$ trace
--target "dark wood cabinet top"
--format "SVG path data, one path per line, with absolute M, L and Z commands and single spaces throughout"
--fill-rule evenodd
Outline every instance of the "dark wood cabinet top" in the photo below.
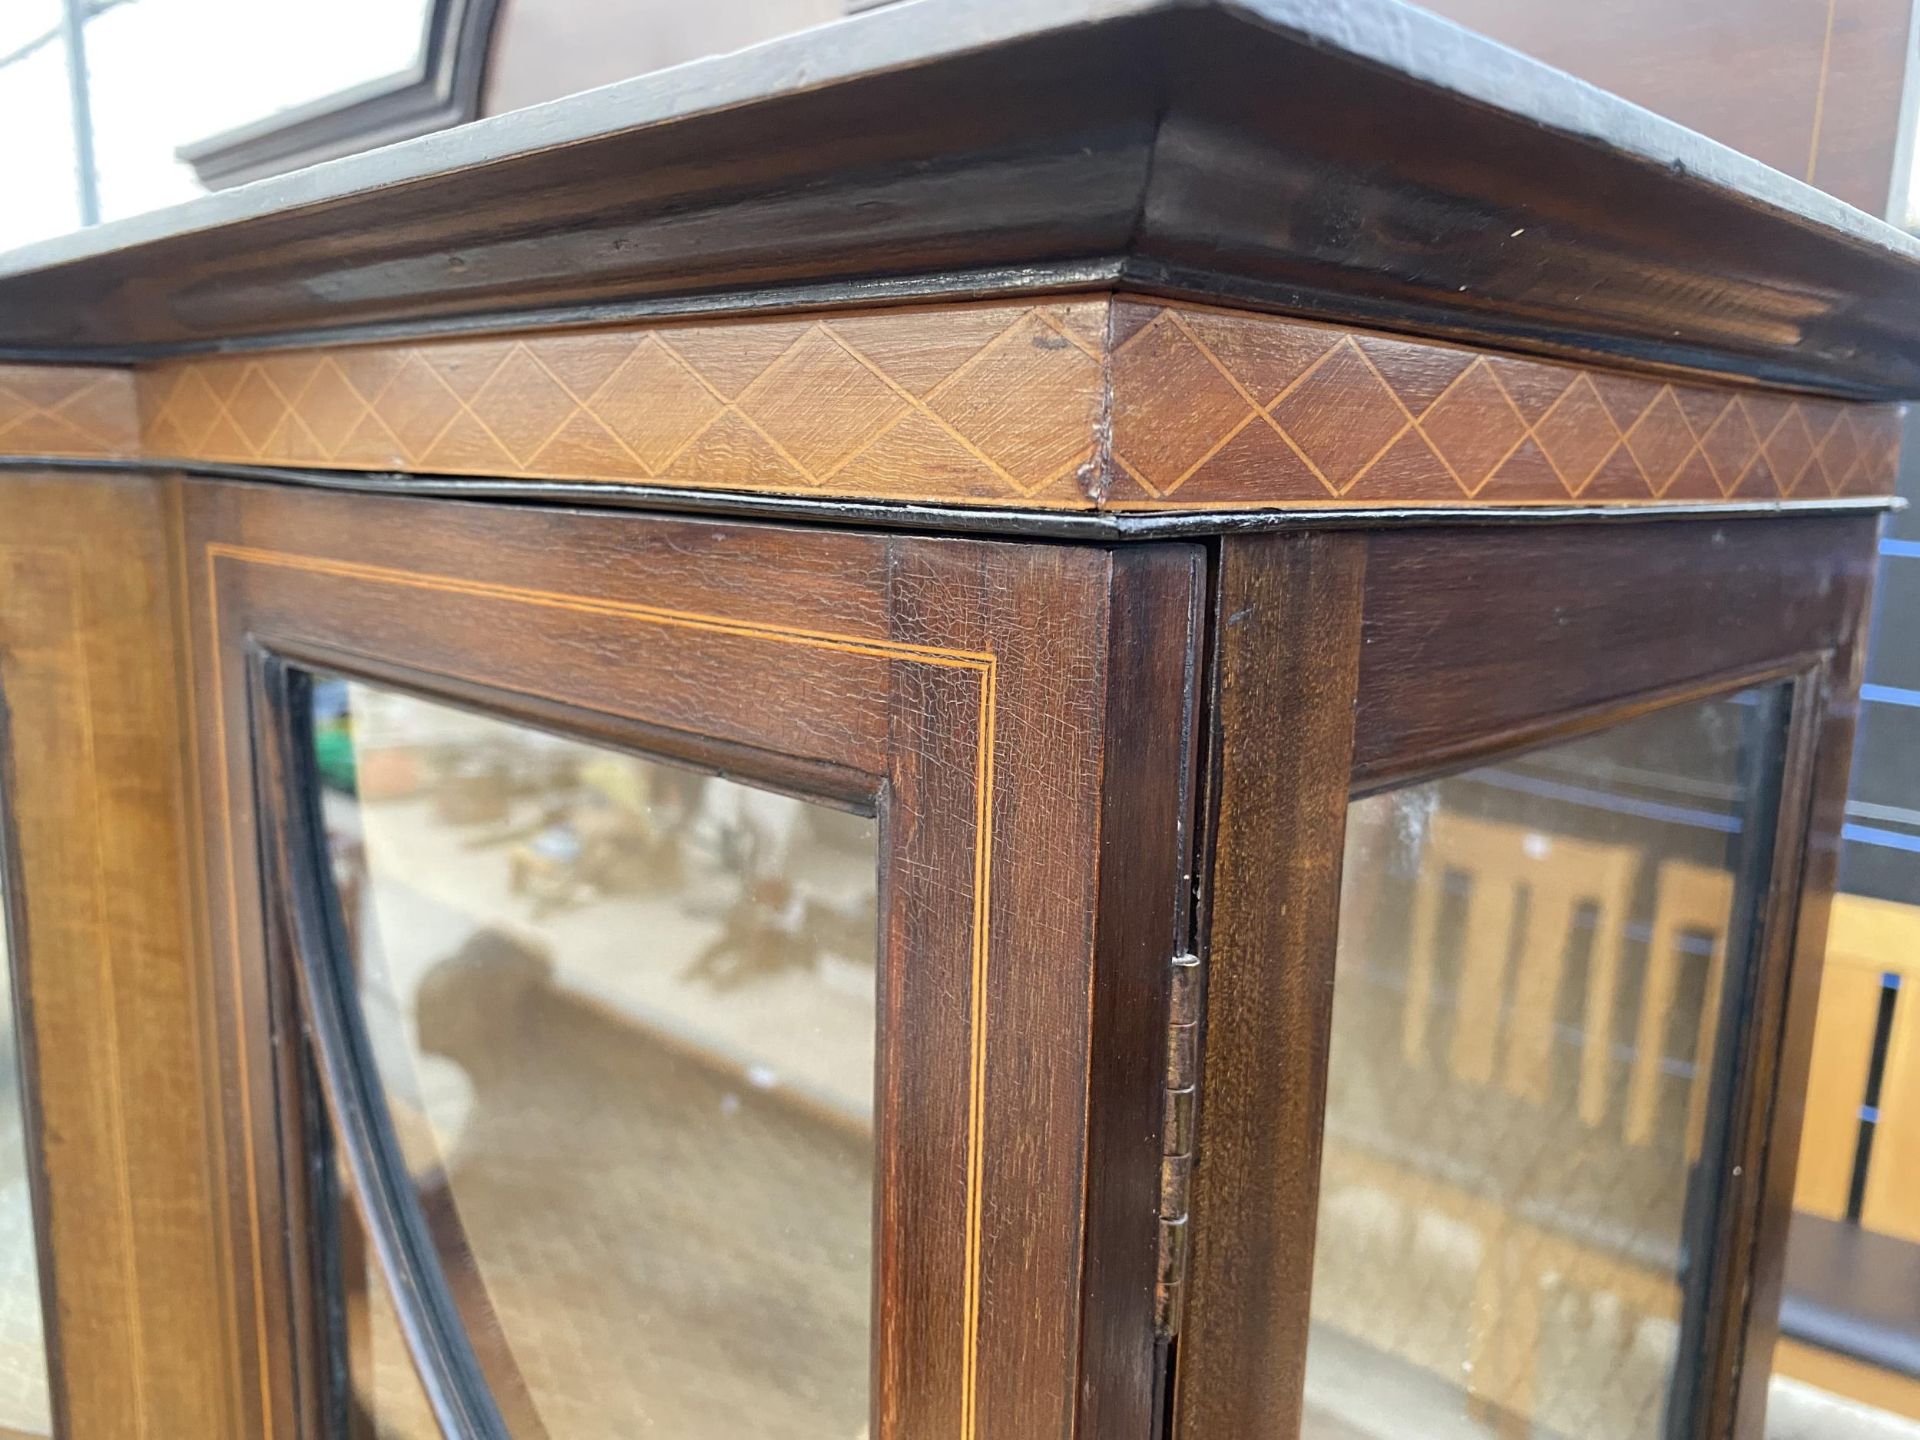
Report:
M 1695 134 L 1396 0 L 920 0 L 789 38 L 32 246 L 0 259 L 0 345 L 16 359 L 119 358 L 179 349 L 702 313 L 1108 289 L 1332 319 L 1489 345 L 1730 374 L 1778 386 L 1860 398 L 1920 395 L 1920 246 L 1909 236 Z

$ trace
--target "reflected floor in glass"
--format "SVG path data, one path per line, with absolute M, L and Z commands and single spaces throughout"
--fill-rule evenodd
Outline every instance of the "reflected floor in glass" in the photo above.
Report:
M 1768 1440 L 1920 1440 L 1920 1422 L 1787 1377 L 1776 1375 L 1770 1379 L 1765 1434 Z
M 1758 693 L 1670 710 L 1588 737 L 1354 803 L 1348 824 L 1307 1385 L 1310 1440 L 1648 1440 L 1663 1435 L 1693 1266 L 1691 1238 L 1714 1200 L 1700 1158 L 1716 1142 L 1709 1101 L 1730 957 L 1744 952 L 1745 883 L 1777 770 L 1778 697 Z
M 458 1307 L 496 1398 L 516 1434 L 573 1437 L 658 1435 L 855 1440 L 867 1429 L 878 851 L 873 820 L 356 684 L 316 682 L 316 747 L 336 876 L 358 959 L 361 999 L 395 1122 Z M 356 1399 L 385 1434 L 413 1435 L 424 1414 L 395 1358 L 391 1323 L 349 1279 L 349 1326 Z

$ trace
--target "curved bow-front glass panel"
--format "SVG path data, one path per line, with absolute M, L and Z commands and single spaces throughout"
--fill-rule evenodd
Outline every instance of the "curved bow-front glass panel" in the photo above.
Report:
M 313 684 L 315 758 L 328 844 L 379 1081 L 447 1287 L 500 1414 L 513 1434 L 572 1440 L 639 1435 L 855 1440 L 868 1424 L 878 856 L 874 820 L 357 683 L 322 678 Z M 381 1435 L 435 1434 L 408 1366 L 388 1299 L 366 1284 L 366 1255 L 351 1233 L 342 1251 L 351 1406 Z
M 1691 1366 L 1700 1351 L 1709 1254 L 1736 1016 L 1743 1004 L 1773 825 L 1785 691 L 1772 689 L 1671 708 L 1590 736 L 1355 802 L 1349 818 L 1335 992 L 1304 1432 L 1315 1440 L 1507 1440 L 1654 1440 L 1693 1404 Z

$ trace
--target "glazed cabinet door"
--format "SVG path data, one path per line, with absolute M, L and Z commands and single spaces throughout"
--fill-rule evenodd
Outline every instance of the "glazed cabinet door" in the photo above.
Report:
M 184 529 L 217 973 L 214 1022 L 232 1126 L 228 1230 L 244 1305 L 237 1350 L 255 1434 L 283 1436 L 1000 1437 L 1149 1432 L 1160 1033 L 1167 963 L 1184 922 L 1183 818 L 1200 575 L 1198 552 L 947 541 L 191 483 Z
M 1211 873 L 1207 1034 L 1195 1178 L 1193 1290 L 1180 1345 L 1180 1433 L 1189 1438 L 1660 1440 L 1759 1433 L 1748 1380 L 1764 1381 L 1804 1070 L 1848 747 L 1857 647 L 1872 555 L 1871 521 L 1753 522 L 1576 532 L 1324 536 L 1229 543 L 1223 562 L 1221 612 L 1248 618 L 1221 631 L 1219 815 Z

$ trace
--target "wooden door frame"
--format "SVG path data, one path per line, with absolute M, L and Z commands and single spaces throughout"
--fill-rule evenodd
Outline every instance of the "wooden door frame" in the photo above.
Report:
M 341 669 L 533 724 L 843 802 L 867 795 L 883 817 L 883 961 L 876 1240 L 875 1436 L 1150 1434 L 1157 1358 L 1151 1321 L 1157 1224 L 1137 1193 L 1158 1175 L 1161 1075 L 1139 1059 L 1139 1036 L 1163 1026 L 1167 960 L 1184 936 L 1189 746 L 1204 554 L 1192 544 L 1127 549 L 974 541 L 344 495 L 196 480 L 185 485 L 185 544 L 206 803 L 218 984 L 214 1019 L 233 1120 L 236 1261 L 248 1331 L 247 1391 L 262 1434 L 310 1434 L 317 1416 L 293 1317 L 311 1303 L 279 1239 L 300 1216 L 303 1144 L 294 1088 L 273 1066 L 275 942 L 262 881 L 253 681 L 265 656 Z
M 1659 708 L 1768 681 L 1791 682 L 1794 694 L 1760 935 L 1754 1018 L 1746 1033 L 1725 1206 L 1696 1434 L 1759 1437 L 1805 1076 L 1845 781 L 1877 522 L 1839 517 L 1518 531 L 1443 529 L 1229 537 L 1222 542 L 1214 628 L 1214 735 L 1207 780 L 1214 814 L 1205 859 L 1200 941 L 1207 986 L 1191 1262 L 1178 1365 L 1175 1433 L 1183 1440 L 1271 1440 L 1300 1433 L 1345 815 L 1350 797 L 1462 769 L 1483 759 L 1603 728 Z
M 180 700 L 168 494 L 162 481 L 139 473 L 17 470 L 0 476 L 0 752 L 5 882 L 19 1017 L 27 1148 L 55 1433 L 69 1438 L 234 1434 L 226 1281 L 214 1225 L 218 1129 L 199 1042 L 198 917 L 192 902 L 189 786 Z
M 1768 929 L 1770 970 L 1779 973 L 1772 1011 L 1762 1016 L 1755 1044 L 1762 1047 L 1754 1094 L 1748 1098 L 1746 1152 L 1753 1157 L 1756 1198 L 1746 1222 L 1746 1285 L 1727 1317 L 1714 1431 L 1741 1440 L 1762 1440 L 1784 1288 L 1786 1253 L 1831 910 L 1838 879 L 1852 751 L 1867 649 L 1866 611 L 1871 598 L 1872 562 L 1869 558 L 1856 624 L 1824 655 L 1802 690 L 1806 713 L 1798 718 L 1794 762 L 1803 766 L 1792 851 L 1778 850 Z

